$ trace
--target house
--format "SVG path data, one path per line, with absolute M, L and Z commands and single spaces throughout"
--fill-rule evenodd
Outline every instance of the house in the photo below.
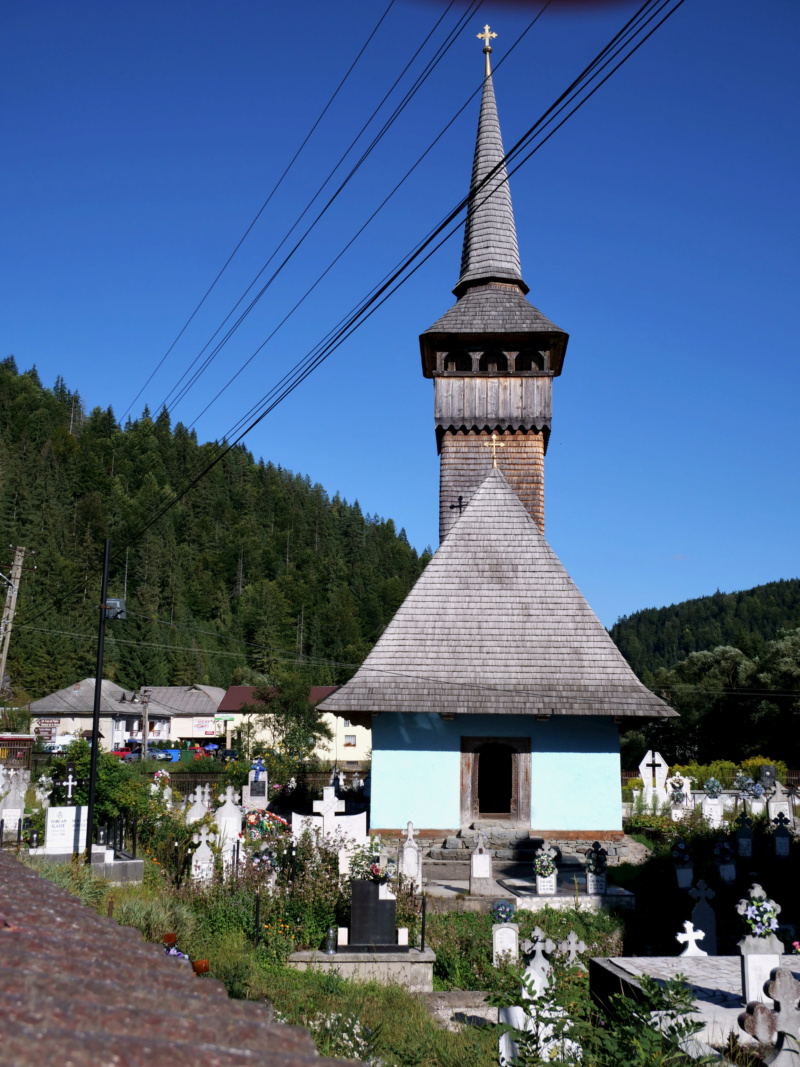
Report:
M 328 713 L 322 717 L 331 730 L 332 740 L 320 742 L 313 754 L 319 759 L 346 768 L 349 764 L 362 766 L 369 761 L 371 752 L 371 731 L 366 718 L 353 716 L 352 720 L 346 717 Z M 218 709 L 218 717 L 225 720 L 225 726 L 233 732 L 245 725 L 251 717 L 242 713 L 241 708 L 246 705 L 258 705 L 255 695 L 257 688 L 252 686 L 238 685 L 228 689 Z M 335 693 L 339 686 L 316 686 L 309 689 L 309 702 L 316 703 Z M 258 737 L 268 743 L 269 739 L 263 731 Z
M 215 738 L 220 731 L 216 722 L 216 712 L 225 692 L 221 687 L 192 685 L 177 687 L 153 687 L 147 691 L 148 741 L 207 741 Z M 71 740 L 80 736 L 91 737 L 95 690 L 95 678 L 87 678 L 31 703 L 32 725 L 35 733 L 52 741 Z M 144 687 L 137 691 L 128 690 L 107 679 L 103 679 L 101 687 L 100 712 L 100 738 L 102 749 L 120 748 L 130 741 L 142 742 Z
M 530 833 L 608 837 L 621 831 L 619 726 L 677 714 L 637 679 L 544 537 L 544 465 L 552 419 L 552 379 L 561 373 L 569 336 L 526 300 L 528 288 L 523 279 L 487 47 L 486 68 L 456 304 L 420 337 L 423 374 L 433 379 L 436 436 L 440 459 L 440 547 L 355 676 L 320 704 L 323 711 L 347 717 L 372 716 L 372 828 L 395 833 L 411 820 L 419 828 L 451 832 L 483 822 L 507 824 Z

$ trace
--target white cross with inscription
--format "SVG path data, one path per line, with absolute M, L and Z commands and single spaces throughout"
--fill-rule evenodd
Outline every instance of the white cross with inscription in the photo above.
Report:
M 707 956 L 708 954 L 700 948 L 697 942 L 705 938 L 705 932 L 701 930 L 695 930 L 693 924 L 689 921 L 684 921 L 684 932 L 676 935 L 676 940 L 686 946 L 680 956 Z
M 414 837 L 419 835 L 419 831 L 415 831 L 413 828 L 413 822 L 409 821 L 407 825 L 406 836 L 407 834 L 405 844 L 415 844 Z
M 322 831 L 324 837 L 333 834 L 335 829 L 335 814 L 345 812 L 345 802 L 336 798 L 335 789 L 331 786 L 323 787 L 323 800 L 313 802 L 313 811 L 322 816 Z
M 531 994 L 535 999 L 548 987 L 551 970 L 551 965 L 543 953 L 552 953 L 556 947 L 555 943 L 547 937 L 540 928 L 536 927 L 532 933 L 532 938 L 521 943 L 520 948 L 526 955 L 533 954 L 527 965 L 524 975 L 526 982 L 522 990 L 523 999 L 531 999 Z

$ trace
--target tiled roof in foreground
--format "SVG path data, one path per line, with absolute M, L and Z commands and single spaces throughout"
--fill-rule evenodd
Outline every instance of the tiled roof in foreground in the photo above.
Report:
M 324 712 L 419 712 L 457 714 L 515 714 L 671 718 L 677 714 L 639 681 L 498 468 L 491 470 L 354 677 L 318 707 Z
M 66 891 L 44 879 L 6 852 L 0 852 L 0 1061 L 2 1067 L 188 1067 L 306 1067 L 346 1067 L 345 1061 L 319 1058 L 309 1034 L 302 1029 L 271 1023 L 263 1004 L 229 999 L 222 983 L 207 977 L 197 978 L 189 966 L 165 955 L 161 947 L 143 942 L 140 933 L 99 915 Z

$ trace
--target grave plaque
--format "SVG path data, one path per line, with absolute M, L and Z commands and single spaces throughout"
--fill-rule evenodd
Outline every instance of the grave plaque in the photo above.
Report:
M 517 962 L 519 955 L 519 929 L 517 923 L 502 923 L 492 925 L 492 946 L 493 966 L 498 967 L 501 962 Z
M 536 875 L 536 889 L 537 895 L 555 895 L 557 887 L 557 876 L 555 872 L 547 877 Z
M 73 853 L 82 851 L 85 845 L 88 820 L 88 806 L 51 806 L 46 810 L 45 853 Z
M 351 883 L 352 891 L 349 952 L 387 952 L 408 951 L 408 946 L 398 946 L 396 940 L 396 899 L 381 899 L 380 891 L 382 887 L 372 881 L 355 880 Z
M 249 793 L 251 798 L 266 798 L 266 791 L 267 783 L 264 779 L 257 782 L 253 781 L 250 785 Z

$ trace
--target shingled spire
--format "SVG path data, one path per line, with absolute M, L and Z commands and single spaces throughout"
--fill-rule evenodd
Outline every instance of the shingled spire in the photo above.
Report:
M 459 297 L 472 286 L 492 281 L 503 281 L 517 284 L 524 294 L 529 289 L 522 280 L 515 224 L 505 164 L 483 185 L 486 178 L 505 157 L 491 73 L 487 72 L 484 83 L 470 189 L 470 198 L 463 245 L 460 277 L 454 292 Z

